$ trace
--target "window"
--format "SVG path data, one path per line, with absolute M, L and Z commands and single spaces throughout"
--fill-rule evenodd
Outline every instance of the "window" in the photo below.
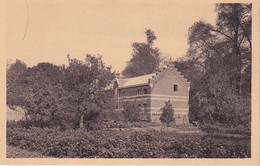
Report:
M 142 92 L 139 88 L 137 91 L 137 95 L 142 95 Z
M 126 106 L 127 102 L 126 101 L 122 101 L 122 104 L 123 108 Z
M 174 84 L 173 89 L 174 91 L 178 91 L 178 85 L 176 84 Z
M 125 95 L 125 91 L 120 91 L 120 96 L 124 96 Z
M 147 110 L 147 104 L 145 103 L 143 105 L 145 110 L 146 108 Z
M 144 89 L 144 94 L 147 94 L 147 89 Z

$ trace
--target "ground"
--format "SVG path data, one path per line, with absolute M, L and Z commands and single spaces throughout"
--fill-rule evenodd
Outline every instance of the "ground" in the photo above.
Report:
M 17 147 L 9 146 L 9 145 L 5 148 L 7 148 L 7 158 L 45 158 L 47 157 L 41 154 L 36 152 L 32 152 L 25 150 L 23 150 Z
M 24 128 L 12 126 L 7 127 L 7 158 L 44 158 L 47 156 L 57 158 L 248 158 L 251 156 L 250 137 L 250 133 L 242 132 L 243 133 L 234 130 L 228 132 L 225 130 L 217 130 L 211 127 L 208 132 L 202 131 L 199 128 L 190 126 L 184 126 L 164 128 L 160 127 L 139 127 L 117 128 L 105 128 L 102 130 L 92 131 L 88 131 L 85 129 L 76 130 L 70 129 L 63 131 L 56 128 L 42 128 L 36 127 Z
M 18 107 L 15 109 L 13 109 L 8 106 L 6 106 L 6 110 L 7 120 L 10 121 L 14 121 L 25 120 L 25 115 L 23 110 L 21 109 L 23 108 Z

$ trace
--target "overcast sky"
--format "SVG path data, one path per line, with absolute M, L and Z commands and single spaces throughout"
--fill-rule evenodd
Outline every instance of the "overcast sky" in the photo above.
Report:
M 67 64 L 67 54 L 74 58 L 83 60 L 87 53 L 94 54 L 99 54 L 103 56 L 103 60 L 107 66 L 111 65 L 114 70 L 122 71 L 125 67 L 126 63 L 131 57 L 133 42 L 145 42 L 146 38 L 144 31 L 148 28 L 154 31 L 157 37 L 155 44 L 160 50 L 162 54 L 170 56 L 174 59 L 185 55 L 187 48 L 187 36 L 188 28 L 195 22 L 201 20 L 214 24 L 216 17 L 213 3 L 186 3 L 183 1 L 135 1 L 104 1 L 100 3 L 102 1 L 72 1 L 69 3 L 49 3 L 41 1 L 21 0 L 17 3 L 8 2 L 6 9 L 6 24 L 5 53 L 8 59 L 20 59 L 29 66 L 33 66 L 40 62 L 50 62 L 58 65 Z

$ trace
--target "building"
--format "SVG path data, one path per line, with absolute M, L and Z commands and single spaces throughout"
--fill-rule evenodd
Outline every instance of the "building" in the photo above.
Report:
M 175 122 L 178 124 L 187 124 L 189 121 L 188 117 L 189 107 L 189 94 L 190 82 L 180 74 L 174 66 L 170 65 L 171 66 L 166 66 L 159 72 L 141 76 L 130 78 L 125 79 L 121 79 L 117 78 L 114 82 L 113 87 L 116 96 L 117 110 L 123 110 L 124 104 L 127 102 L 135 102 L 143 109 L 142 120 L 151 120 L 151 122 L 160 122 L 159 118 L 160 118 L 161 113 L 160 109 L 164 107 L 166 102 L 170 100 L 171 104 L 173 105 L 174 111 Z

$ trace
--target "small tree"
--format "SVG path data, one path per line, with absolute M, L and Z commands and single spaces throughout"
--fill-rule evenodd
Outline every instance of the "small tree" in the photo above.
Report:
M 141 109 L 135 102 L 127 102 L 124 106 L 123 114 L 125 118 L 127 121 L 136 122 L 140 121 L 141 113 L 142 110 Z
M 167 102 L 165 102 L 165 106 L 161 109 L 162 111 L 162 113 L 160 117 L 160 121 L 164 124 L 166 124 L 167 128 L 167 131 L 170 123 L 175 121 L 174 116 L 173 118 L 174 112 L 171 102 L 170 104 L 170 100 Z

